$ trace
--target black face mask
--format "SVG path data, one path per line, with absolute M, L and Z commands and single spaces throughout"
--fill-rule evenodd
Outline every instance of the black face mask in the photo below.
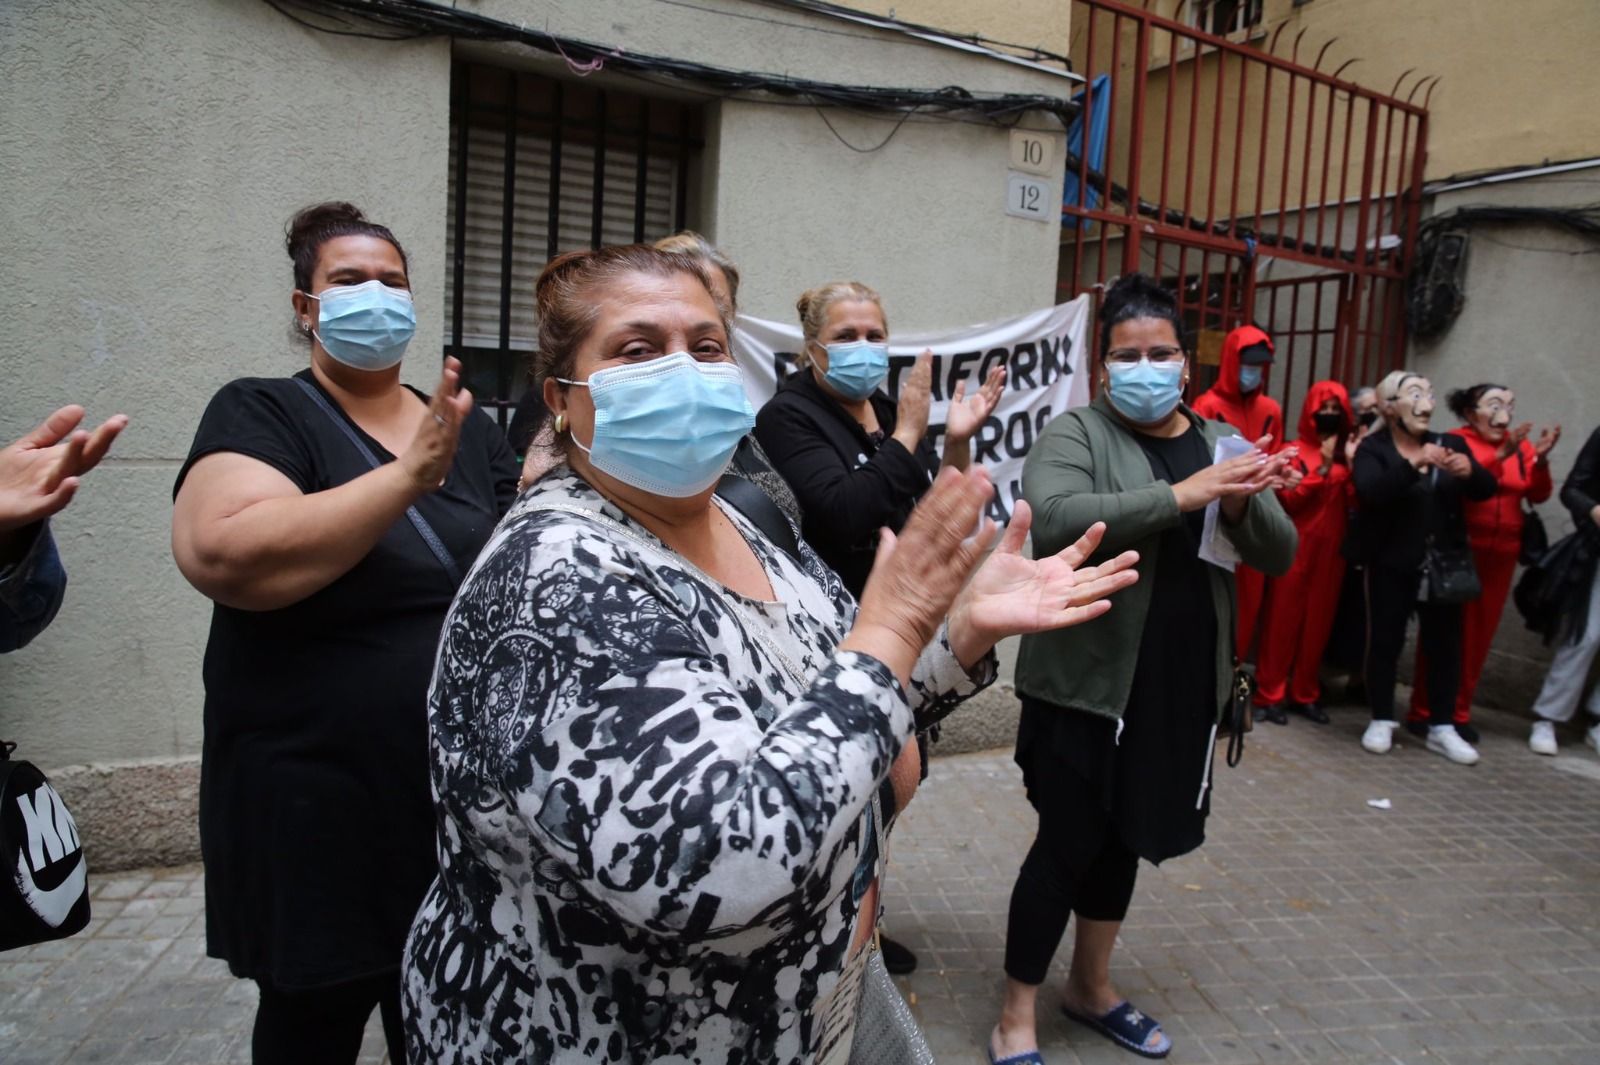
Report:
M 1363 427 L 1369 427 L 1376 423 L 1378 416 L 1378 412 L 1374 409 L 1365 412 L 1360 416 L 1359 421 Z
M 1313 417 L 1315 426 L 1318 433 L 1324 435 L 1331 435 L 1339 432 L 1342 427 L 1343 419 L 1342 415 L 1338 413 L 1315 412 Z

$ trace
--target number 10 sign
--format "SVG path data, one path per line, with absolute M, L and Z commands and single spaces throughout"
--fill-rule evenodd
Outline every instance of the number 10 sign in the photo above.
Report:
M 1052 203 L 1051 183 L 1045 179 L 1013 171 L 1008 171 L 1005 211 L 1008 215 L 1048 222 L 1053 217 L 1052 212 L 1059 213 L 1059 205 Z

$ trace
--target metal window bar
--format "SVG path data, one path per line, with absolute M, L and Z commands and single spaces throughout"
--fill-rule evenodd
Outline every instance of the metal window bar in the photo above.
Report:
M 688 203 L 686 184 L 702 146 L 700 110 L 694 106 L 586 86 L 514 70 L 458 62 L 452 76 L 447 270 L 443 354 L 461 358 L 466 385 L 504 428 L 527 384 L 526 365 L 538 337 L 531 287 L 543 265 L 562 252 L 605 244 L 656 239 L 684 227 Z

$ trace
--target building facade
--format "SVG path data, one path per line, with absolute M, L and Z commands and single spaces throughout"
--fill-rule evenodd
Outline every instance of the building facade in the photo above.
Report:
M 1000 318 L 1053 303 L 1059 224 L 1005 214 L 1010 131 L 967 107 L 894 107 L 830 95 L 839 87 L 931 93 L 956 85 L 976 99 L 1065 100 L 1076 83 L 1062 67 L 842 16 L 816 5 L 707 0 L 691 6 L 620 0 L 601 5 L 485 0 L 470 5 L 472 37 L 368 26 L 382 40 L 331 33 L 355 17 L 338 5 L 139 0 L 119 5 L 21 0 L 0 6 L 0 212 L 10 252 L 0 262 L 14 390 L 0 417 L 0 436 L 11 441 L 60 404 L 82 402 L 95 420 L 126 411 L 133 424 L 53 527 L 71 579 L 66 602 L 52 628 L 0 667 L 0 734 L 58 778 L 98 865 L 180 858 L 192 853 L 208 603 L 179 576 L 168 549 L 172 485 L 202 411 L 219 385 L 239 376 L 288 376 L 307 362 L 292 338 L 284 223 L 300 207 L 326 199 L 348 199 L 394 231 L 409 251 L 419 324 L 404 370 L 409 383 L 428 388 L 446 351 L 461 351 L 480 400 L 513 403 L 532 335 L 531 282 L 550 253 L 696 227 L 740 263 L 744 311 L 786 320 L 800 291 L 830 278 L 859 277 L 882 292 L 898 329 L 932 329 Z M 1059 118 L 1019 103 L 1010 118 L 1060 140 Z
M 1600 113 L 1589 105 L 1600 85 L 1588 45 L 1600 37 L 1600 7 L 1582 0 L 1542 0 L 1518 5 L 1430 0 L 1396 5 L 1378 0 L 1072 0 L 1069 56 L 1102 99 L 1104 148 L 1096 151 L 1092 132 L 1083 151 L 1085 198 L 1069 192 L 1060 263 L 1063 299 L 1134 267 L 1160 275 L 1177 289 L 1205 360 L 1227 328 L 1252 319 L 1278 337 L 1280 355 L 1269 385 L 1292 424 L 1310 381 L 1329 376 L 1360 386 L 1401 365 L 1429 376 L 1441 401 L 1436 427 L 1455 426 L 1442 401 L 1449 390 L 1490 381 L 1516 389 L 1519 420 L 1562 425 L 1566 435 L 1551 460 L 1559 485 L 1587 434 L 1600 422 L 1600 363 L 1590 351 L 1600 309 L 1587 295 L 1600 283 L 1600 210 Z M 1477 696 L 1486 705 L 1525 711 L 1537 690 L 1548 656 L 1508 609 Z M 1424 324 L 1414 313 L 1421 277 L 1457 312 Z M 1553 537 L 1572 529 L 1567 512 L 1554 499 L 1540 508 Z M 1447 234 L 1455 259 L 1430 253 Z

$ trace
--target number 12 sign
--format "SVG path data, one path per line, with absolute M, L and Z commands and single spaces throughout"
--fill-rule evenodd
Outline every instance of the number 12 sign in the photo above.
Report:
M 1052 208 L 1058 215 L 1060 206 L 1052 202 L 1051 183 L 1047 180 L 1014 171 L 1008 171 L 1005 211 L 1008 215 L 1047 222 L 1053 217 Z

